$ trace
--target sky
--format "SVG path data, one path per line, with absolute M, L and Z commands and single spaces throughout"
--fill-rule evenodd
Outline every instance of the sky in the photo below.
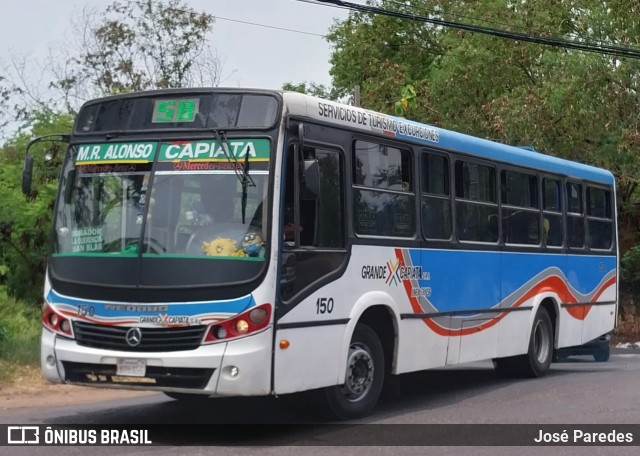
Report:
M 345 10 L 291 0 L 184 0 L 193 9 L 219 16 L 209 40 L 223 65 L 221 86 L 278 89 L 286 82 L 312 81 L 325 84 L 330 83 L 330 45 L 321 37 L 270 29 L 225 20 L 231 19 L 321 34 L 325 34 L 336 18 L 343 19 L 348 15 Z M 24 56 L 29 64 L 44 62 L 50 50 L 65 49 L 65 43 L 72 39 L 70 25 L 73 17 L 79 17 L 81 11 L 87 6 L 102 10 L 114 0 L 23 0 L 19 2 L 4 0 L 0 14 L 0 62 L 8 65 L 13 55 Z

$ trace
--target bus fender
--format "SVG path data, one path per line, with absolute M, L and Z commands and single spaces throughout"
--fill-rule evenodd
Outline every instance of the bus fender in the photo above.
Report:
M 387 293 L 379 291 L 372 291 L 364 294 L 354 303 L 349 316 L 349 322 L 346 327 L 339 360 L 340 365 L 346 366 L 350 343 L 356 326 L 367 309 L 376 306 L 385 306 L 390 312 L 394 328 L 394 336 L 395 334 L 394 346 L 397 350 L 400 336 L 399 328 L 400 320 L 398 306 L 394 299 Z M 340 369 L 339 372 L 338 384 L 344 384 L 346 369 Z M 395 359 L 393 363 L 395 367 Z
M 535 317 L 542 302 L 546 299 L 550 299 L 553 303 L 556 317 L 554 327 L 554 348 L 558 348 L 559 317 L 560 313 L 560 307 L 559 302 L 561 301 L 561 297 L 557 293 L 550 291 L 538 294 L 533 298 L 532 307 L 529 317 L 529 324 L 527 330 L 527 341 L 530 339 Z M 553 316 L 551 316 L 553 321 Z

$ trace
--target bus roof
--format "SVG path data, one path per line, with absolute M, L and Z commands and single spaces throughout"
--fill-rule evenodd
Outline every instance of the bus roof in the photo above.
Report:
M 312 119 L 386 137 L 393 137 L 429 146 L 440 148 L 494 161 L 522 166 L 574 178 L 587 180 L 608 185 L 614 185 L 614 178 L 611 172 L 603 169 L 555 157 L 528 149 L 503 144 L 455 132 L 393 116 L 293 92 L 283 92 L 286 113 L 290 115 Z

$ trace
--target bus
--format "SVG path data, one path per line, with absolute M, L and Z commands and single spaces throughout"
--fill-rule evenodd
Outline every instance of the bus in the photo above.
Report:
M 279 395 L 314 390 L 337 419 L 352 419 L 372 412 L 384 385 L 400 374 L 490 359 L 500 375 L 543 377 L 560 348 L 580 345 L 612 332 L 617 318 L 618 259 L 614 176 L 606 170 L 380 113 L 298 93 L 262 90 L 212 88 L 158 90 L 114 96 L 88 101 L 80 109 L 71 134 L 58 138 L 68 143 L 54 211 L 51 249 L 45 282 L 41 360 L 43 374 L 50 382 L 160 391 L 173 398 Z M 29 193 L 34 159 L 27 149 L 22 190 Z

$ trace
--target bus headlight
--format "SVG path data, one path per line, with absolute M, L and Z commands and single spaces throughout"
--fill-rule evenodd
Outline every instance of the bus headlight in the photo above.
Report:
M 210 326 L 206 333 L 203 344 L 212 343 L 237 337 L 244 336 L 263 329 L 269 325 L 272 308 L 270 304 L 263 304 L 227 320 L 218 322 Z
M 73 333 L 70 320 L 57 313 L 49 304 L 46 300 L 43 306 L 42 322 L 45 327 L 54 332 L 60 335 L 68 337 L 73 337 Z

